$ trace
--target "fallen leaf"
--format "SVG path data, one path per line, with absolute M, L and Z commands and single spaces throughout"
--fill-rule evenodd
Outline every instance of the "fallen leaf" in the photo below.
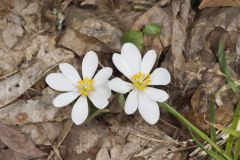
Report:
M 10 51 L 6 48 L 8 47 L 3 46 L 0 44 L 1 48 L 0 46 L 0 57 L 1 61 L 0 62 L 0 80 L 5 78 L 9 76 L 10 76 L 18 71 L 18 62 L 15 62 L 18 60 L 15 60 L 12 54 L 12 51 Z
M 107 46 L 97 39 L 93 37 L 90 37 L 84 34 L 82 34 L 72 29 L 68 28 L 65 31 L 65 32 L 58 43 L 60 46 L 65 47 L 69 49 L 74 51 L 78 56 L 82 56 L 86 53 L 91 50 L 98 52 L 109 52 L 110 50 Z M 70 42 L 72 43 L 69 43 Z M 80 44 L 82 45 L 79 45 Z
M 3 108 L 0 109 L 0 121 L 5 123 L 9 125 L 22 125 L 32 123 L 39 123 L 51 121 L 61 121 L 70 117 L 71 108 L 70 107 L 58 108 L 54 107 L 52 103 L 52 101 L 55 96 L 53 91 L 51 94 L 44 94 L 40 97 L 36 97 L 35 99 L 31 100 L 24 101 L 22 100 L 18 100 L 15 102 L 8 105 Z
M 73 58 L 73 53 L 69 51 L 59 48 L 55 48 L 54 44 L 55 40 L 54 39 L 47 36 L 38 36 L 33 39 L 31 44 L 26 49 L 24 52 L 26 54 L 30 52 L 33 56 L 32 55 L 28 62 L 27 60 L 27 64 L 22 64 L 22 67 L 19 72 L 12 75 L 0 81 L 0 88 L 2 92 L 0 92 L 0 108 L 6 105 L 11 102 L 17 98 L 21 95 L 33 85 L 41 78 L 52 68 L 62 61 L 68 59 Z
M 199 8 L 200 9 L 201 9 L 209 7 L 218 7 L 225 6 L 236 7 L 240 7 L 240 0 L 203 0 L 200 5 Z
M 1 154 L 0 159 L 3 160 L 13 160 L 11 159 L 18 160 L 29 160 L 31 159 L 27 156 L 15 151 L 14 150 L 10 148 L 0 140 L 0 156 Z
M 22 28 L 20 17 L 19 17 L 16 15 L 12 13 L 11 13 L 6 17 L 4 18 L 8 19 L 8 22 L 6 27 L 3 31 L 2 34 L 3 40 L 7 47 L 11 49 L 18 41 L 22 36 L 24 32 L 23 28 Z
M 108 7 L 100 5 L 94 12 L 91 10 L 85 10 L 74 7 L 70 8 L 69 12 L 66 17 L 66 23 L 72 28 L 82 34 L 84 34 L 90 37 L 93 37 L 97 39 L 110 48 L 115 51 L 120 51 L 121 47 L 121 42 L 122 32 L 118 27 L 118 22 L 117 22 L 113 12 L 110 11 Z
M 34 144 L 39 145 L 44 145 L 48 146 L 52 145 L 55 139 L 60 133 L 63 128 L 62 122 L 47 122 L 43 123 L 35 124 L 30 124 L 24 125 L 19 128 L 21 131 L 23 133 L 29 137 L 34 143 Z
M 132 118 L 131 120 L 127 120 L 123 122 L 118 121 L 115 116 L 111 116 L 105 117 L 105 119 L 111 127 L 111 134 L 104 140 L 102 145 L 100 149 L 97 154 L 96 158 L 100 160 L 101 159 L 111 157 L 111 159 L 124 159 L 128 160 L 136 158 L 141 158 L 157 160 L 162 159 L 170 160 L 174 158 L 173 157 L 179 160 L 182 154 L 176 153 L 167 153 L 171 150 L 176 150 L 176 141 L 167 135 L 158 128 L 156 127 L 147 125 L 146 122 L 143 121 L 136 123 L 134 121 L 141 118 Z
M 102 140 L 107 133 L 107 129 L 105 129 L 104 125 L 96 120 L 94 120 L 90 122 L 92 123 L 81 125 L 80 127 L 78 126 L 73 126 L 69 132 L 68 135 L 64 141 L 60 148 L 62 147 L 66 147 L 68 149 L 64 152 L 66 152 L 66 156 L 63 156 L 64 159 L 76 159 L 84 160 L 84 158 L 87 159 L 86 156 L 90 151 L 93 148 Z
M 22 10 L 21 14 L 22 16 L 29 15 L 38 14 L 40 11 L 40 7 L 38 3 L 39 2 L 31 2 L 33 3 L 29 3 L 29 5 L 25 8 Z
M 35 146 L 26 136 L 22 134 L 18 131 L 7 126 L 1 122 L 0 123 L 0 138 L 2 142 L 3 142 L 8 146 L 17 152 L 18 152 L 24 155 L 34 158 L 38 158 L 46 156 L 47 154 L 35 147 Z

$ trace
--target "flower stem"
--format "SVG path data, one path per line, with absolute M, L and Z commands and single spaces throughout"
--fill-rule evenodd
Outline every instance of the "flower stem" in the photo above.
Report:
M 223 150 L 212 141 L 209 137 L 196 127 L 183 116 L 172 107 L 166 103 L 159 103 L 160 107 L 167 111 L 167 112 L 171 114 L 179 120 L 185 125 L 194 133 L 210 144 L 217 152 L 224 156 L 224 158 L 228 160 L 232 160 L 232 158 Z

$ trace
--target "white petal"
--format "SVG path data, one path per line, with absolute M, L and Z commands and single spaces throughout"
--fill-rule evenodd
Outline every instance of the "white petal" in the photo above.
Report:
M 140 93 L 142 94 L 139 94 L 139 105 L 138 109 L 140 113 L 145 121 L 152 125 L 158 122 L 160 116 L 160 112 L 158 104 L 154 101 L 153 101 L 149 98 L 144 93 Z
M 104 91 L 106 95 L 107 98 L 110 98 L 112 94 L 111 90 L 108 86 L 109 79 L 106 84 L 105 82 L 105 84 L 96 86 L 96 87 L 100 87 L 100 88 L 104 89 Z
M 97 73 L 94 78 L 93 80 L 94 86 L 101 85 L 105 83 L 107 83 L 108 80 L 112 74 L 112 69 L 109 67 L 105 67 L 103 68 L 98 72 Z
M 48 75 L 45 80 L 48 85 L 53 89 L 59 91 L 77 91 L 77 89 L 75 85 L 73 84 L 71 80 L 70 80 L 65 76 L 61 73 L 52 73 Z
M 111 94 L 111 90 L 108 86 L 109 81 L 108 79 L 107 83 L 100 85 L 96 86 L 98 87 L 102 87 L 105 91 L 108 99 L 109 97 L 110 99 Z
M 77 84 L 78 81 L 81 80 L 80 76 L 76 69 L 75 68 L 75 67 L 70 64 L 66 63 L 63 63 L 59 64 L 59 67 L 62 73 L 74 83 Z
M 89 77 L 87 78 L 91 79 L 92 79 L 92 78 L 96 71 L 98 66 L 98 58 L 96 53 L 92 51 L 88 51 L 90 52 L 87 52 L 83 59 L 82 64 L 82 72 L 83 78 Z
M 88 116 L 88 105 L 87 98 L 85 96 L 81 96 L 76 102 L 73 107 L 72 112 L 72 119 L 75 124 L 78 125 L 82 124 L 87 118 Z
M 101 109 L 105 108 L 108 104 L 108 99 L 111 95 L 111 91 L 108 87 L 104 86 L 98 86 L 96 87 L 95 87 L 93 91 L 89 93 L 89 96 L 88 96 L 90 100 L 91 100 L 95 107 L 99 108 L 100 109 Z M 110 95 L 109 93 L 110 91 Z
M 132 77 L 134 73 L 133 72 L 128 63 L 122 55 L 115 53 L 114 52 L 112 59 L 114 64 L 119 71 L 124 75 L 131 80 Z
M 74 101 L 80 94 L 79 92 L 66 92 L 68 93 L 63 93 L 57 96 L 53 101 L 53 105 L 56 107 L 62 107 L 67 105 Z
M 151 75 L 151 80 L 150 85 L 166 85 L 170 83 L 171 82 L 171 78 L 170 74 L 167 69 L 163 68 L 158 68 L 156 69 L 155 69 L 153 73 Z
M 147 74 L 151 72 L 150 71 L 152 70 L 152 66 L 153 67 L 156 60 L 156 58 L 157 56 L 155 51 L 154 50 L 150 50 L 144 55 L 141 65 L 141 71 L 143 74 Z
M 140 71 L 141 63 L 141 55 L 138 49 L 134 44 L 130 43 L 126 43 L 122 46 L 121 53 L 121 54 L 125 59 L 128 63 L 129 65 L 132 69 L 135 74 L 139 72 Z
M 124 94 L 128 92 L 133 88 L 132 84 L 122 80 L 123 79 L 117 78 L 112 79 L 108 84 L 108 87 L 112 90 L 116 92 Z
M 134 91 L 131 91 L 127 97 L 125 104 L 125 108 L 124 106 L 125 113 L 129 115 L 129 114 L 133 114 L 137 109 L 138 105 L 138 94 L 136 90 L 132 90 Z
M 144 91 L 147 95 L 147 96 L 153 100 L 153 101 L 162 102 L 166 101 L 169 97 L 169 96 L 165 91 L 158 89 L 150 87 L 147 87 Z
M 108 104 L 108 102 L 109 104 L 108 99 L 109 98 L 108 91 L 110 89 L 101 87 L 97 87 L 93 89 L 95 90 L 91 92 L 88 97 L 89 97 L 89 98 L 93 104 L 93 105 L 99 109 L 101 109 L 105 108 Z

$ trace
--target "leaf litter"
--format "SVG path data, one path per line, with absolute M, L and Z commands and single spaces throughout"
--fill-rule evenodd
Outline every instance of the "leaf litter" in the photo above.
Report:
M 167 89 L 171 97 L 170 102 L 182 113 L 205 132 L 209 132 L 209 126 L 205 120 L 208 114 L 207 109 L 212 94 L 216 93 L 216 122 L 226 127 L 231 122 L 235 105 L 239 97 L 239 93 L 234 94 L 229 88 L 224 87 L 227 83 L 226 79 L 222 74 L 217 52 L 218 44 L 221 37 L 226 41 L 225 49 L 226 64 L 234 80 L 239 79 L 239 30 L 240 14 L 237 1 L 216 0 L 211 2 L 207 0 L 203 0 L 199 6 L 189 0 L 168 0 L 152 1 L 138 0 L 133 1 L 117 0 L 91 1 L 87 0 L 73 1 L 69 0 L 59 1 L 51 1 L 15 0 L 10 1 L 2 0 L 0 4 L 0 123 L 1 130 L 0 135 L 0 159 L 20 159 L 24 160 L 46 156 L 42 159 L 76 159 L 80 160 L 149 159 L 153 160 L 170 159 L 189 159 L 188 155 L 191 150 L 185 149 L 192 145 L 189 141 L 190 135 L 186 134 L 185 128 L 165 112 L 161 113 L 162 120 L 156 126 L 148 126 L 138 115 L 126 117 L 115 101 L 111 102 L 110 108 L 113 113 L 108 113 L 93 120 L 81 126 L 74 126 L 69 119 L 71 107 L 57 109 L 53 107 L 52 100 L 58 93 L 47 87 L 44 81 L 46 74 L 57 70 L 57 65 L 62 62 L 72 62 L 80 71 L 79 62 L 87 51 L 92 50 L 96 51 L 104 65 L 112 67 L 111 58 L 112 53 L 119 52 L 122 44 L 122 37 L 128 30 L 143 31 L 145 25 L 155 24 L 161 27 L 161 33 L 157 36 L 143 35 L 143 52 L 149 49 L 156 49 L 158 56 L 158 65 L 170 69 L 173 81 Z M 114 75 L 120 74 L 115 70 Z

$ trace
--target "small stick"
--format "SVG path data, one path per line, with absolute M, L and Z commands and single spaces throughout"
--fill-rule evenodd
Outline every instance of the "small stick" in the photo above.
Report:
M 140 133 L 129 132 L 132 134 L 138 137 L 152 141 L 160 143 L 169 144 L 171 143 L 168 143 L 162 140 L 154 138 L 148 137 L 144 135 L 138 134 Z
M 185 151 L 191 149 L 198 147 L 197 145 L 193 145 L 193 146 L 186 147 L 178 149 L 173 151 L 169 151 L 168 153 L 173 153 Z
M 56 144 L 58 145 L 56 145 L 58 149 L 68 134 L 73 125 L 73 124 L 72 120 L 68 128 L 67 129 L 67 130 L 64 135 L 60 142 Z M 51 160 L 49 159 L 55 154 L 55 150 L 54 148 L 52 152 L 51 152 L 47 160 Z M 51 147 L 53 148 L 53 146 Z

